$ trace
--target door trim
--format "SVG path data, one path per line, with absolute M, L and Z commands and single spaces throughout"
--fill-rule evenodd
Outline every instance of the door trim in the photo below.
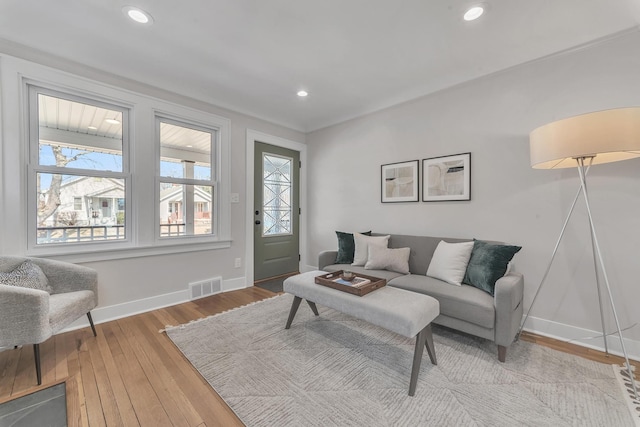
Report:
M 307 146 L 302 143 L 271 135 L 258 131 L 247 129 L 246 146 L 246 215 L 245 220 L 246 224 L 245 235 L 245 278 L 247 287 L 253 286 L 254 278 L 254 243 L 253 239 L 254 229 L 254 146 L 256 141 L 293 150 L 299 152 L 302 166 L 300 173 L 299 205 L 302 212 L 299 219 L 299 249 L 301 258 L 299 264 L 299 271 L 303 272 L 307 262 L 307 186 Z

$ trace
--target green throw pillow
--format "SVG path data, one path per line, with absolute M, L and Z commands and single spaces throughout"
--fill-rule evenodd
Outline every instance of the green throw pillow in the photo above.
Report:
M 515 246 L 491 244 L 486 242 L 474 239 L 474 245 L 468 265 L 462 283 L 474 286 L 487 292 L 493 295 L 496 281 L 506 274 L 508 264 L 516 253 L 522 248 L 519 246 Z
M 335 263 L 338 264 L 350 264 L 354 261 L 355 246 L 354 237 L 352 233 L 350 233 L 335 231 L 338 239 L 338 252 Z M 371 235 L 371 231 L 360 233 L 366 235 Z

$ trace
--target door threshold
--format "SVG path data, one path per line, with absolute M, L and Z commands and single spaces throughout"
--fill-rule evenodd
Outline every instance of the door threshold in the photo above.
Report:
M 283 279 L 294 275 L 301 274 L 297 271 L 293 272 L 291 272 L 267 278 L 254 281 L 254 285 L 278 279 Z

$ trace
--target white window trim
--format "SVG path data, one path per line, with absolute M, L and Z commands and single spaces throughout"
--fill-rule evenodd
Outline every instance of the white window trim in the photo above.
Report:
M 2 218 L 4 234 L 0 247 L 6 253 L 25 254 L 29 256 L 43 256 L 75 262 L 85 262 L 227 248 L 231 247 L 231 206 L 230 202 L 231 156 L 230 138 L 231 122 L 228 118 L 68 73 L 17 58 L 1 55 L 0 96 L 2 100 L 3 138 L 19 140 L 20 144 L 2 155 L 2 176 L 20 177 L 17 185 L 12 189 L 2 188 L 0 196 L 4 205 L 20 206 Z M 27 168 L 29 151 L 28 84 L 86 98 L 102 100 L 110 104 L 130 107 L 131 136 L 130 167 L 132 197 L 127 210 L 131 209 L 128 221 L 131 227 L 127 242 L 93 242 L 101 244 L 69 244 L 29 248 L 27 215 L 29 211 L 27 191 L 32 171 Z M 157 210 L 155 203 L 155 192 L 138 190 L 138 188 L 154 188 L 154 166 L 148 160 L 153 157 L 153 146 L 146 143 L 146 150 L 136 146 L 136 141 L 153 141 L 153 123 L 154 111 L 200 122 L 219 129 L 219 143 L 217 159 L 220 169 L 220 179 L 218 187 L 218 236 L 197 240 L 156 242 L 154 221 L 141 222 L 142 218 L 151 218 Z M 146 194 L 153 199 L 140 201 L 138 195 Z
M 220 178 L 222 167 L 218 155 L 222 150 L 220 127 L 196 121 L 192 118 L 182 117 L 156 110 L 154 114 L 155 138 L 156 158 L 156 183 L 155 187 L 156 199 L 156 209 L 159 209 L 160 182 L 169 182 L 186 185 L 203 186 L 213 186 L 212 201 L 213 205 L 212 214 L 213 221 L 212 225 L 213 235 L 192 235 L 165 237 L 160 237 L 160 216 L 158 211 L 156 217 L 155 236 L 156 244 L 163 245 L 167 242 L 188 242 L 199 243 L 209 241 L 213 237 L 217 238 L 220 233 L 220 198 L 219 187 L 222 183 Z M 197 130 L 208 132 L 213 131 L 215 137 L 210 155 L 210 163 L 214 173 L 209 180 L 164 177 L 160 175 L 161 146 L 160 141 L 160 122 L 181 126 L 189 126 Z
M 125 186 L 125 200 L 132 200 L 130 164 L 129 157 L 129 117 L 131 110 L 129 106 L 107 101 L 98 97 L 82 95 L 75 91 L 66 91 L 40 85 L 36 82 L 24 79 L 24 92 L 27 97 L 25 119 L 29 128 L 24 143 L 28 152 L 28 174 L 26 190 L 27 200 L 27 254 L 35 254 L 52 252 L 65 254 L 75 252 L 79 249 L 83 251 L 91 251 L 130 246 L 132 226 L 130 220 L 125 222 L 125 238 L 117 241 L 101 241 L 78 243 L 73 242 L 58 244 L 36 244 L 37 230 L 32 225 L 37 223 L 37 198 L 34 193 L 37 173 L 46 173 L 121 179 Z M 39 166 L 39 123 L 35 123 L 30 120 L 38 115 L 38 107 L 37 98 L 39 94 L 67 99 L 118 110 L 122 113 L 122 171 L 118 172 L 98 170 L 88 170 L 76 168 L 63 168 L 55 166 Z M 131 208 L 125 204 L 125 218 L 132 218 Z

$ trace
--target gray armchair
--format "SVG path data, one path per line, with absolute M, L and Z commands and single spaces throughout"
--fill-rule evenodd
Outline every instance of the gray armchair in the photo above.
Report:
M 6 285 L 0 286 L 0 347 L 16 347 L 20 345 L 33 344 L 38 386 L 41 384 L 41 374 L 39 344 L 43 342 L 73 322 L 86 314 L 95 337 L 96 333 L 90 311 L 97 306 L 97 272 L 90 268 L 65 262 L 41 258 L 35 258 L 0 256 L 0 272 L 10 272 L 27 260 L 40 267 L 47 279 L 52 290 L 51 294 L 41 290 Z

